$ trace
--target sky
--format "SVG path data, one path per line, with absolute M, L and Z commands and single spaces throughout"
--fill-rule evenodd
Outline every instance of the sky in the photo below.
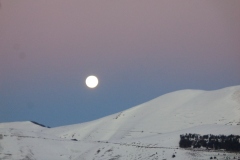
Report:
M 0 122 L 26 121 L 31 120 L 53 127 L 86 122 L 125 110 L 167 93 L 184 89 L 190 89 L 213 90 L 231 86 L 240 85 L 240 0 L 227 1 L 223 0 L 203 0 L 199 1 L 187 0 L 154 0 L 150 1 L 134 0 L 111 1 L 107 0 L 98 1 L 92 0 L 43 0 L 39 1 L 27 0 L 0 0 Z M 88 75 L 96 75 L 99 80 L 99 84 L 94 90 L 86 87 L 85 80 Z

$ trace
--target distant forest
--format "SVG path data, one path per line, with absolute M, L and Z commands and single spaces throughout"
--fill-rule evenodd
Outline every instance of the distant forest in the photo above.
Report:
M 227 135 L 229 136 L 223 135 L 211 135 L 213 134 L 206 135 L 194 134 L 188 133 L 190 134 L 180 135 L 179 147 L 184 148 L 191 148 L 189 147 L 196 148 L 200 148 L 213 149 L 217 150 L 219 149 L 223 149 L 227 151 L 240 151 L 240 136 L 238 135 Z

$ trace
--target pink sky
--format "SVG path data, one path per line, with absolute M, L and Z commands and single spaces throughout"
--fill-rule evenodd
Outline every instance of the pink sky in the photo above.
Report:
M 0 94 L 4 100 L 0 107 L 14 106 L 18 104 L 25 105 L 29 102 L 40 105 L 37 101 L 39 94 L 34 96 L 33 92 L 39 92 L 42 100 L 46 101 L 43 95 L 51 96 L 63 91 L 67 95 L 78 94 L 79 98 L 85 94 L 84 82 L 86 76 L 90 74 L 96 74 L 100 80 L 101 95 L 97 96 L 102 104 L 109 103 L 108 111 L 112 104 L 118 103 L 118 97 L 124 96 L 119 101 L 127 100 L 126 104 L 119 103 L 119 109 L 112 109 L 113 112 L 135 105 L 170 91 L 187 88 L 206 89 L 216 89 L 233 85 L 240 85 L 240 0 L 227 1 L 223 0 L 207 0 L 195 1 L 189 0 L 133 1 L 114 1 L 44 0 L 39 1 L 27 0 L 16 1 L 12 0 L 1 0 L 0 21 Z M 89 105 L 94 108 L 94 104 L 82 103 L 80 99 L 74 99 L 70 101 L 76 101 L 76 105 Z M 45 106 L 60 105 L 52 99 Z M 111 94 L 112 100 L 107 101 L 100 96 L 109 96 Z M 9 101 L 17 99 L 15 104 Z M 71 100 L 66 97 L 66 103 Z M 64 97 L 63 92 L 60 97 Z M 136 93 L 141 94 L 136 97 Z M 134 97 L 128 99 L 125 97 Z M 11 119 L 10 115 L 7 119 Z

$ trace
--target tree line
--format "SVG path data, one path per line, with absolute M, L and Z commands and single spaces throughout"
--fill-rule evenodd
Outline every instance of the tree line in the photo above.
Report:
M 223 149 L 227 151 L 240 151 L 240 136 L 238 135 L 215 135 L 210 134 L 206 135 L 194 134 L 188 133 L 190 134 L 180 135 L 179 147 L 184 148 L 202 148 L 219 150 L 217 149 Z

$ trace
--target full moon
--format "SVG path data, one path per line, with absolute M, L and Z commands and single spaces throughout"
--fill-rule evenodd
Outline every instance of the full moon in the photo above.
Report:
M 86 85 L 90 88 L 95 88 L 98 84 L 98 78 L 96 76 L 90 75 L 92 76 L 88 76 L 86 79 Z

